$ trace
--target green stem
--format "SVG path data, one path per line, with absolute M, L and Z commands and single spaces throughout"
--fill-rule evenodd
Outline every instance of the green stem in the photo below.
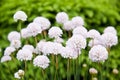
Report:
M 43 69 L 42 70 L 43 80 L 45 80 L 45 73 Z
M 57 79 L 57 75 L 58 63 L 57 54 L 55 57 L 56 58 L 55 63 L 56 72 L 55 70 L 55 76 L 54 80 L 59 80 Z
M 70 80 L 70 59 L 68 57 L 67 66 L 67 80 Z

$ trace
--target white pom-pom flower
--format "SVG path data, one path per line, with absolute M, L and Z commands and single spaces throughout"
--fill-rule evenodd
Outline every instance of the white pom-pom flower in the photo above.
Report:
M 21 47 L 21 41 L 19 40 L 12 40 L 12 43 L 11 41 L 10 46 L 16 48 L 17 49 Z
M 14 77 L 17 79 L 21 79 L 21 78 L 18 73 L 17 71 L 15 74 L 14 72 Z
M 1 59 L 1 63 L 4 62 L 12 60 L 11 59 L 11 57 L 9 56 L 3 56 Z
M 62 33 L 63 34 L 62 30 L 58 27 L 53 26 L 55 27 L 50 28 L 48 34 L 50 38 L 54 38 L 61 37 Z
M 20 40 L 20 33 L 16 31 L 13 31 L 9 33 L 8 35 L 8 39 L 11 43 L 12 40 Z
M 29 45 L 24 45 L 22 49 L 27 49 L 31 51 L 32 53 L 34 51 L 34 47 L 33 46 L 28 44 Z
M 68 21 L 69 18 L 68 17 L 67 13 L 63 12 L 59 12 L 56 16 L 56 21 L 61 24 L 62 24 Z
M 25 73 L 24 70 L 20 70 L 22 69 L 18 70 L 18 75 L 21 77 L 23 77 Z
M 83 26 L 84 25 L 84 21 L 82 17 L 78 16 L 72 18 L 72 23 L 74 27 Z
M 28 49 L 22 49 L 18 51 L 17 55 L 17 59 L 21 61 L 26 60 L 27 61 L 28 60 L 32 60 L 32 56 L 33 56 L 31 51 Z
M 18 20 L 25 21 L 27 20 L 27 16 L 25 12 L 21 11 L 17 11 L 14 15 L 13 17 L 15 22 L 16 21 L 17 23 Z
M 42 32 L 41 26 L 36 23 L 32 22 L 34 23 L 30 23 L 27 27 L 28 31 L 30 35 L 31 36 L 35 37 L 36 35 Z
M 106 46 L 104 47 L 108 48 L 114 45 L 117 45 L 118 41 L 118 37 L 115 35 L 111 33 L 104 33 L 104 35 L 103 33 L 101 37 L 103 46 Z
M 71 38 L 70 37 L 66 43 L 67 46 L 72 48 L 78 51 L 78 50 L 83 49 L 85 49 L 86 45 L 86 40 L 83 36 L 79 35 L 73 35 Z
M 73 49 L 69 47 L 63 47 L 62 49 L 61 47 L 61 52 L 60 53 L 63 58 L 65 58 L 76 59 L 78 57 L 78 53 Z
M 15 48 L 10 46 L 6 48 L 4 52 L 4 55 L 7 56 L 11 55 L 11 52 L 12 54 L 15 50 Z
M 34 66 L 40 67 L 44 69 L 46 69 L 49 65 L 50 61 L 47 56 L 41 55 L 40 55 L 36 57 L 33 61 Z
M 46 18 L 42 17 L 36 17 L 33 22 L 38 23 L 41 27 L 42 31 L 48 29 L 51 25 L 50 21 Z
M 87 29 L 85 27 L 79 26 L 81 27 L 76 27 L 73 31 L 73 35 L 81 35 L 85 38 L 87 38 Z
M 117 35 L 117 33 L 116 29 L 112 26 L 108 26 L 108 27 L 104 29 L 104 33 L 111 33 Z
M 97 46 L 93 46 L 89 52 L 89 57 L 93 62 L 97 62 L 104 61 L 108 58 L 108 53 L 105 47 L 104 47 L 100 45 L 95 45 Z
M 26 39 L 26 38 L 30 37 L 30 34 L 27 28 L 23 28 L 21 31 L 21 37 Z
M 91 41 L 90 39 L 88 46 L 91 47 L 92 47 L 96 45 L 102 45 L 102 44 L 101 40 L 96 39 L 92 39 Z
M 89 71 L 89 73 L 93 75 L 98 73 L 98 71 L 94 68 L 90 68 Z
M 59 43 L 50 42 L 46 42 L 44 45 L 43 49 L 42 50 L 43 54 L 46 55 L 52 54 L 56 55 L 60 53 L 60 50 L 63 46 Z
M 70 30 L 74 29 L 74 27 L 72 23 L 72 21 L 68 21 L 63 24 L 63 29 L 67 31 L 71 31 Z
M 64 41 L 62 38 L 58 37 L 54 39 L 54 42 L 59 43 L 65 42 Z
M 101 35 L 100 34 L 97 30 L 93 29 L 92 29 L 88 31 L 87 36 L 89 38 L 95 39 L 99 39 Z

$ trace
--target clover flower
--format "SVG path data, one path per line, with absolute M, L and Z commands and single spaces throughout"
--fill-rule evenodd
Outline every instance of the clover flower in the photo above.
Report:
M 15 22 L 16 21 L 17 23 L 18 20 L 25 21 L 27 20 L 27 16 L 25 12 L 21 11 L 17 11 L 14 15 L 13 17 Z
M 77 28 L 73 29 L 73 35 L 81 35 L 85 38 L 87 38 L 87 29 L 85 27 L 79 26 L 81 27 L 75 27 Z
M 20 33 L 16 31 L 13 31 L 9 33 L 8 35 L 8 39 L 11 43 L 12 40 L 20 40 Z
M 28 45 L 24 45 L 22 49 L 27 49 L 31 51 L 32 53 L 34 51 L 34 47 L 32 45 L 26 44 Z
M 43 55 L 40 55 L 36 57 L 33 61 L 34 66 L 40 67 L 44 69 L 46 69 L 49 65 L 50 61 L 47 56 Z
M 36 17 L 33 22 L 38 23 L 41 27 L 42 31 L 48 29 L 51 25 L 50 21 L 46 18 L 44 17 Z
M 105 47 L 104 47 L 100 45 L 95 45 L 97 46 L 93 46 L 90 50 L 89 53 L 89 57 L 93 62 L 97 62 L 104 61 L 108 58 L 108 53 Z
M 30 23 L 27 27 L 29 35 L 34 37 L 42 32 L 41 26 L 36 23 L 32 22 L 34 23 Z
M 72 23 L 72 21 L 68 21 L 63 24 L 63 29 L 67 31 L 71 31 L 70 30 L 74 29 L 74 27 Z
M 4 62 L 12 60 L 11 59 L 11 57 L 6 55 L 2 57 L 1 59 L 1 63 Z
M 61 36 L 63 33 L 61 29 L 59 27 L 53 26 L 53 27 L 49 29 L 48 34 L 50 38 L 56 38 L 61 37 Z
M 58 37 L 54 39 L 54 42 L 59 43 L 65 42 L 64 41 L 62 38 Z
M 55 18 L 58 23 L 63 24 L 68 21 L 69 18 L 68 17 L 67 13 L 63 12 L 59 12 L 56 16 L 56 18 Z
M 93 39 L 89 41 L 88 46 L 91 47 L 95 46 L 96 45 L 102 45 L 101 38 L 100 40 L 96 39 Z
M 93 74 L 97 74 L 99 72 L 94 68 L 90 68 L 89 71 L 89 73 L 93 75 Z
M 12 54 L 15 50 L 15 48 L 10 46 L 8 47 L 4 50 L 4 55 L 7 56 L 11 55 L 11 52 Z
M 17 55 L 17 59 L 21 61 L 26 60 L 27 61 L 28 60 L 32 60 L 32 56 L 33 56 L 31 51 L 28 49 L 22 49 L 18 51 Z
M 21 37 L 26 39 L 27 38 L 31 36 L 27 28 L 23 28 L 21 31 Z

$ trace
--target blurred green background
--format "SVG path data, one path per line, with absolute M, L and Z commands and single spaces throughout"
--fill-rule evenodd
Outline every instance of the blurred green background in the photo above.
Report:
M 85 26 L 88 30 L 93 29 L 99 30 L 101 34 L 102 33 L 104 28 L 108 26 L 113 26 L 116 28 L 118 37 L 120 38 L 120 4 L 120 0 L 0 0 L 0 59 L 3 55 L 5 47 L 9 46 L 10 43 L 9 42 L 7 39 L 7 34 L 12 31 L 15 30 L 17 30 L 18 23 L 16 22 L 14 22 L 13 17 L 14 13 L 19 10 L 23 10 L 28 16 L 28 20 L 22 25 L 22 28 L 27 26 L 35 17 L 39 16 L 43 16 L 47 18 L 51 21 L 52 25 L 58 25 L 55 21 L 55 16 L 58 12 L 62 12 L 63 11 L 67 13 L 69 15 L 70 19 L 75 16 L 79 16 L 83 17 L 85 22 Z M 113 46 L 112 48 L 108 60 L 109 58 L 109 64 L 104 64 L 105 67 L 106 65 L 109 69 L 109 73 L 107 73 L 104 71 L 103 71 L 103 75 L 107 77 L 106 78 L 105 80 L 119 80 L 120 78 L 120 73 L 116 75 L 113 74 L 112 71 L 113 68 L 117 68 L 120 72 L 120 40 L 119 38 L 119 42 L 117 46 Z M 15 62 L 11 61 L 10 62 L 0 63 L 0 80 L 14 80 L 14 73 L 19 69 L 24 67 L 24 63 L 21 62 L 15 59 Z M 83 63 L 84 63 L 88 65 L 86 69 L 82 69 L 82 67 L 79 71 L 81 74 L 80 78 L 87 77 L 87 80 L 89 80 L 90 75 L 86 74 L 86 70 L 88 73 L 88 69 L 91 67 L 95 67 L 96 64 L 89 61 L 88 54 L 88 50 L 83 50 L 83 54 L 81 54 L 82 58 L 79 65 L 81 68 Z M 39 69 L 37 68 L 33 68 L 33 64 L 32 66 L 28 61 L 28 67 L 27 80 L 41 80 L 42 76 Z M 66 73 L 65 75 L 66 70 L 65 66 L 66 61 L 65 59 L 61 60 L 62 58 L 59 57 L 59 75 L 61 75 L 61 80 L 66 79 Z M 46 71 L 49 77 L 53 74 L 50 73 L 53 72 L 54 69 L 52 68 L 48 68 Z M 107 76 L 105 75 L 104 74 L 107 74 Z M 20 66 L 23 65 L 22 67 Z M 36 77 L 38 78 L 33 78 Z M 34 73 L 33 71 L 34 69 Z

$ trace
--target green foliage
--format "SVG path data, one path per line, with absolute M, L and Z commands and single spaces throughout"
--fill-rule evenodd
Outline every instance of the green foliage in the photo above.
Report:
M 75 16 L 82 16 L 85 22 L 85 27 L 88 29 L 96 29 L 102 32 L 105 27 L 110 25 L 114 26 L 117 30 L 119 39 L 120 37 L 120 5 L 119 0 L 75 0 L 31 0 L 1 0 L 0 3 L 0 49 L 1 47 L 0 58 L 1 56 L 2 58 L 4 49 L 9 45 L 9 43 L 7 39 L 7 35 L 10 31 L 17 30 L 18 23 L 14 22 L 13 17 L 14 13 L 19 10 L 23 10 L 28 16 L 28 21 L 25 22 L 23 26 L 22 24 L 22 28 L 27 26 L 30 21 L 31 23 L 33 19 L 38 16 L 43 16 L 47 18 L 51 21 L 52 25 L 60 25 L 55 22 L 55 15 L 59 12 L 64 11 L 69 14 L 70 19 Z M 119 55 L 120 48 L 119 43 L 117 46 L 113 47 L 112 48 L 109 57 L 109 63 L 105 63 L 104 65 L 105 65 L 104 69 L 106 69 L 106 65 L 110 69 L 107 76 L 106 80 L 116 80 L 120 79 L 120 76 L 113 75 L 112 70 L 114 68 L 118 68 L 119 72 L 120 70 L 120 63 L 119 58 L 120 60 L 120 53 Z M 6 78 L 10 80 L 14 80 L 14 74 L 18 69 L 23 68 L 24 64 L 15 59 L 15 63 L 11 61 L 7 63 L 0 63 L 0 71 L 1 77 L 0 75 L 0 80 L 6 80 Z M 89 61 L 88 57 L 88 53 L 89 49 L 87 48 L 80 57 L 80 63 L 81 65 L 79 65 L 81 69 L 80 68 L 81 77 L 85 76 L 87 77 L 87 80 L 90 78 L 89 73 L 86 75 L 86 73 L 90 67 L 94 67 L 93 66 L 97 68 L 95 64 Z M 33 67 L 33 63 L 32 65 L 29 61 L 28 63 L 28 67 L 27 78 L 30 78 L 26 80 L 35 80 L 41 79 L 42 75 L 40 72 L 40 69 L 36 68 Z M 59 74 L 60 74 L 62 79 L 66 79 L 66 73 L 65 75 L 66 69 L 66 65 L 65 65 L 67 60 L 59 58 L 59 68 L 60 66 Z M 46 71 L 49 76 L 52 75 L 50 72 L 54 73 L 54 69 L 55 68 L 51 67 L 46 70 Z M 88 66 L 85 70 L 83 67 L 82 69 L 82 64 L 86 63 Z M 105 70 L 103 72 L 103 76 L 105 76 Z M 119 74 L 117 75 L 120 75 L 120 71 Z M 119 42 L 120 44 L 120 39 Z M 82 56 L 82 60 L 81 58 Z

